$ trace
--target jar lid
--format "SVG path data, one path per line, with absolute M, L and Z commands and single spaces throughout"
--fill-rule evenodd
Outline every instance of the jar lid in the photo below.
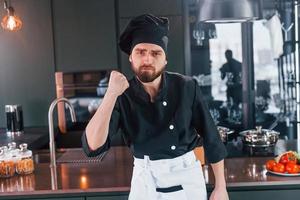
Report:
M 19 145 L 20 150 L 22 151 L 26 151 L 28 146 L 28 144 L 27 143 L 23 143 Z
M 12 158 L 11 152 L 10 151 L 7 146 L 2 146 L 1 148 L 0 146 L 0 150 L 2 153 L 1 152 L 2 157 L 2 160 L 11 160 Z
M 28 145 L 27 143 L 23 143 L 19 145 L 20 150 L 20 154 L 21 158 L 28 157 L 32 156 L 32 151 L 27 149 Z
M 0 149 L 1 150 L 5 151 L 4 152 L 5 155 L 8 151 L 8 147 L 6 146 L 1 146 Z
M 12 143 L 8 143 L 8 149 L 11 150 L 15 150 L 16 148 L 16 143 L 14 142 L 10 142 Z

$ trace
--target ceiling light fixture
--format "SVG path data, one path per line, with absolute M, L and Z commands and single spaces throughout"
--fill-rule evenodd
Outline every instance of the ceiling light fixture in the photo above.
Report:
M 198 21 L 204 22 L 217 23 L 232 23 L 234 22 L 239 23 L 258 19 L 262 17 L 261 6 L 261 0 L 204 0 L 199 3 L 199 10 Z
M 4 1 L 4 8 L 7 12 L 7 14 L 2 18 L 1 25 L 3 29 L 10 31 L 17 31 L 21 29 L 22 27 L 22 22 L 20 18 L 16 15 L 15 14 L 14 8 L 12 6 L 8 6 L 8 5 L 7 1 Z

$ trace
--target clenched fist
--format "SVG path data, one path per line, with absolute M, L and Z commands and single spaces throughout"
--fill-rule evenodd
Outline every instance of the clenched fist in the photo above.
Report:
M 125 76 L 121 73 L 117 71 L 112 71 L 110 75 L 110 77 L 107 92 L 108 93 L 119 96 L 120 95 L 129 87 L 129 84 Z

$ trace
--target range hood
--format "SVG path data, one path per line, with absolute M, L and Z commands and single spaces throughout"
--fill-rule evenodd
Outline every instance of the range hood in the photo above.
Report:
M 255 20 L 262 18 L 261 0 L 201 0 L 199 3 L 199 11 L 198 20 L 199 22 L 218 23 L 226 23 L 243 22 Z

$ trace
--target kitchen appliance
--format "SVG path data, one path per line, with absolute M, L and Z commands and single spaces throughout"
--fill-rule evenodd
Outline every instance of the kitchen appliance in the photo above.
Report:
M 5 105 L 6 119 L 7 124 L 6 131 L 9 137 L 10 136 L 18 135 L 22 133 L 23 133 L 24 129 L 23 120 L 23 115 L 22 106 L 20 105 Z
M 273 155 L 274 153 L 274 149 L 279 137 L 280 133 L 276 131 L 268 129 L 262 129 L 262 127 L 257 125 L 256 129 L 242 131 L 238 134 L 242 137 L 243 146 L 246 151 L 251 155 Z
M 63 103 L 58 103 L 58 126 L 61 133 L 66 133 L 70 130 L 74 130 L 83 131 L 87 125 L 88 122 L 92 117 L 99 105 L 101 100 L 105 93 L 108 85 L 109 77 L 108 79 L 111 69 L 104 69 L 102 70 L 91 71 L 69 72 L 56 72 L 55 77 L 57 96 L 55 97 L 60 98 L 65 97 L 70 101 L 76 113 L 77 122 L 72 124 L 71 120 L 71 116 Z M 72 143 L 67 142 L 69 137 L 68 135 L 65 141 L 69 144 L 76 145 L 73 147 L 80 147 L 82 142 L 75 140 L 78 142 L 73 141 L 74 137 L 71 136 Z M 60 134 L 61 136 L 65 134 Z

